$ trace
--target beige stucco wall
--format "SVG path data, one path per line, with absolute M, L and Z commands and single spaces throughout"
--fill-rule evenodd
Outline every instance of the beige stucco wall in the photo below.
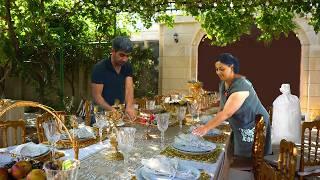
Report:
M 186 82 L 193 79 L 197 79 L 198 46 L 200 43 L 201 39 L 205 33 L 201 28 L 200 24 L 191 17 L 177 16 L 174 28 L 169 28 L 164 25 L 160 25 L 160 37 L 159 41 L 160 49 L 160 78 L 159 91 L 161 94 L 165 94 L 175 90 L 187 92 Z M 301 58 L 300 92 L 301 108 L 304 113 L 310 108 L 310 112 L 315 111 L 315 110 L 320 112 L 320 34 L 316 35 L 312 26 L 308 25 L 306 19 L 300 18 L 296 18 L 295 21 L 298 26 L 296 33 L 302 45 Z M 173 34 L 178 32 L 179 38 L 179 42 L 175 43 L 173 39 Z

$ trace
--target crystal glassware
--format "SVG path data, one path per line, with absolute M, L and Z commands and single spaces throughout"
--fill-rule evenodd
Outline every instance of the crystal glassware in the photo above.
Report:
M 59 131 L 58 130 L 58 126 L 55 120 L 49 120 L 51 121 L 44 122 L 43 125 L 44 130 L 45 134 L 45 135 L 51 146 L 52 155 L 52 159 L 56 158 L 55 157 L 55 148 L 56 144 L 59 140 L 61 135 Z
M 60 161 L 48 161 L 44 163 L 43 168 L 45 171 L 47 180 L 77 180 L 78 173 L 80 166 L 80 161 L 75 159 L 71 159 L 73 160 L 64 160 L 69 162 L 67 164 L 67 169 L 59 169 L 59 165 L 57 163 Z
M 103 133 L 103 129 L 106 125 L 107 127 L 106 115 L 105 115 L 102 113 L 96 113 L 95 115 L 96 123 L 97 128 L 98 126 L 99 132 L 100 144 L 103 144 L 102 140 L 103 138 L 102 139 Z
M 134 143 L 136 128 L 130 127 L 125 127 L 117 130 L 117 136 L 118 146 L 122 153 L 123 153 L 124 159 L 124 171 L 122 175 L 123 176 L 122 179 L 129 179 L 130 175 L 128 171 L 128 168 L 129 154 L 133 148 L 134 147 Z
M 168 127 L 169 123 L 170 113 L 163 113 L 159 114 L 155 117 L 157 117 L 157 126 L 159 130 L 161 133 L 161 147 L 165 146 L 164 145 L 164 134 Z
M 182 122 L 185 117 L 186 111 L 186 107 L 184 106 L 178 106 L 177 109 L 177 118 L 179 121 L 179 125 L 181 131 L 182 128 Z
M 188 110 L 192 117 L 192 121 L 199 121 L 199 103 L 198 105 L 197 101 L 193 101 L 193 102 L 188 103 Z

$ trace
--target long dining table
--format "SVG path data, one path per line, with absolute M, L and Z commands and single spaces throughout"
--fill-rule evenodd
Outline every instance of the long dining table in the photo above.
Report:
M 121 179 L 121 174 L 127 170 L 131 175 L 132 179 L 136 179 L 135 173 L 137 168 L 141 167 L 141 160 L 151 158 L 164 152 L 166 148 L 170 148 L 175 136 L 182 132 L 186 132 L 191 126 L 184 126 L 182 130 L 179 129 L 179 126 L 175 126 L 169 127 L 165 133 L 165 143 L 164 147 L 161 147 L 160 138 L 160 132 L 156 127 L 152 127 L 150 132 L 150 136 L 154 138 L 150 139 L 145 139 L 144 136 L 146 127 L 141 125 L 132 125 L 137 129 L 135 137 L 134 148 L 129 154 L 129 160 L 128 167 L 125 166 L 123 161 L 109 160 L 106 158 L 108 153 L 110 153 L 111 147 L 109 140 L 104 141 L 103 148 L 99 150 L 84 157 L 81 155 L 85 149 L 80 149 L 80 155 L 81 165 L 78 176 L 78 179 Z M 217 156 L 216 161 L 212 162 L 203 162 L 195 160 L 181 159 L 180 160 L 202 171 L 208 175 L 209 179 L 226 179 L 223 177 L 226 177 L 228 168 L 228 160 L 225 149 L 227 148 L 229 140 L 229 136 L 228 135 L 223 143 L 219 144 L 221 150 Z M 93 149 L 90 146 L 86 149 Z
M 81 180 L 94 179 L 123 179 L 121 177 L 124 172 L 130 172 L 130 179 L 138 179 L 135 174 L 137 169 L 141 166 L 141 160 L 151 158 L 163 153 L 168 148 L 170 148 L 175 136 L 182 132 L 188 132 L 190 126 L 185 124 L 181 130 L 178 125 L 173 126 L 169 126 L 165 133 L 165 139 L 164 146 L 161 146 L 160 139 L 160 131 L 154 126 L 149 127 L 150 132 L 149 133 L 152 139 L 145 139 L 146 126 L 138 124 L 127 124 L 126 126 L 136 127 L 134 147 L 129 154 L 129 163 L 127 163 L 127 167 L 124 166 L 124 161 L 110 160 L 106 158 L 108 153 L 110 153 L 112 147 L 111 146 L 109 139 L 107 139 L 101 143 L 94 144 L 80 149 L 79 152 L 79 159 L 81 163 L 77 179 Z M 179 161 L 183 162 L 198 169 L 202 172 L 200 179 L 226 179 L 228 173 L 229 163 L 226 151 L 229 144 L 229 135 L 228 134 L 224 134 L 225 139 L 217 144 L 220 149 L 215 160 L 209 162 L 205 161 L 181 158 L 178 157 Z M 60 159 L 70 159 L 74 158 L 74 153 L 73 149 L 57 150 L 63 152 L 65 156 Z M 0 153 L 0 161 L 11 159 L 9 157 L 5 157 L 6 155 Z

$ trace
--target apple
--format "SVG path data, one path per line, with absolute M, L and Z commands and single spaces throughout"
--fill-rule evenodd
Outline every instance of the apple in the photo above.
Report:
M 24 168 L 15 164 L 15 165 L 12 166 L 11 171 L 13 177 L 17 179 L 21 179 L 26 176 L 26 174 Z
M 5 168 L 0 168 L 0 180 L 8 180 L 8 170 Z
M 22 167 L 24 170 L 25 174 L 28 174 L 32 169 L 32 164 L 28 161 L 20 161 L 15 164 L 16 165 Z
M 26 178 L 26 180 L 46 180 L 46 175 L 44 171 L 40 169 L 34 169 L 30 172 L 29 173 Z

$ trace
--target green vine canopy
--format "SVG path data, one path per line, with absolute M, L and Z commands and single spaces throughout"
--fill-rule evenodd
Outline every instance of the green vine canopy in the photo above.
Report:
M 0 0 L 0 78 L 0 92 L 4 85 L 5 78 L 11 73 L 23 76 L 27 83 L 34 83 L 40 97 L 45 97 L 52 91 L 57 73 L 62 71 L 63 66 L 66 73 L 66 78 L 71 85 L 73 92 L 76 87 L 75 76 L 81 66 L 85 66 L 87 72 L 96 61 L 106 54 L 108 49 L 102 46 L 102 41 L 109 47 L 111 39 L 118 35 L 125 35 L 129 36 L 134 32 L 140 30 L 138 25 L 140 21 L 146 29 L 154 23 L 165 23 L 172 28 L 174 24 L 175 15 L 180 14 L 193 16 L 201 25 L 206 32 L 208 38 L 212 39 L 212 44 L 219 46 L 225 46 L 239 40 L 242 35 L 249 34 L 254 25 L 261 31 L 257 39 L 268 43 L 277 38 L 282 34 L 286 35 L 297 27 L 293 18 L 304 17 L 313 27 L 316 33 L 320 31 L 320 0 L 137 0 L 133 1 L 123 0 Z

